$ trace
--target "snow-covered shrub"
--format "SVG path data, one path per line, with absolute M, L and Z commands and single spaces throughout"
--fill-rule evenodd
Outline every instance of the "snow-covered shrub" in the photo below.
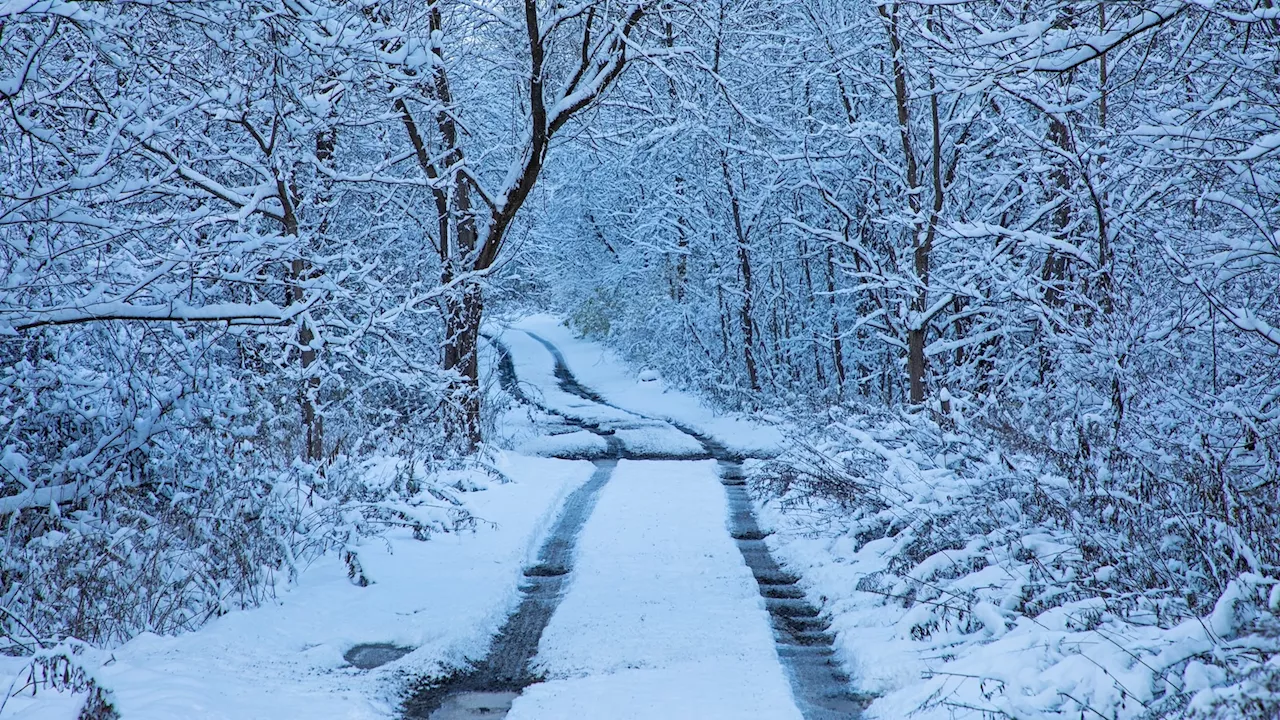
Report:
M 324 464 L 298 463 L 299 433 L 296 387 L 281 370 L 242 365 L 242 339 L 211 328 L 93 324 L 0 340 L 0 438 L 5 473 L 0 482 L 0 651 L 29 653 L 43 643 L 69 637 L 97 644 L 116 643 L 144 630 L 164 633 L 190 629 L 227 610 L 257 604 L 320 553 L 344 549 L 357 534 L 377 532 L 391 524 L 411 526 L 424 539 L 434 532 L 454 530 L 470 520 L 453 490 L 435 487 L 436 468 L 411 459 L 443 446 L 414 408 L 381 403 L 393 393 L 365 380 L 369 394 L 334 395 L 326 410 L 351 447 L 334 449 Z M 373 477 L 364 458 L 374 452 L 406 454 L 398 483 Z M 401 384 L 402 406 L 430 400 L 430 393 Z M 402 429 L 406 421 L 423 430 L 414 435 Z
M 835 412 L 836 420 L 798 440 L 787 454 L 758 468 L 753 485 L 783 533 L 815 536 L 834 547 L 840 585 L 818 583 L 835 613 L 875 612 L 875 607 L 897 607 L 894 638 L 933 659 L 921 686 L 898 690 L 893 700 L 921 711 L 1018 717 L 1025 713 L 1101 713 L 1108 717 L 1265 717 L 1276 708 L 1277 655 L 1280 651 L 1280 593 L 1275 565 L 1260 559 L 1261 573 L 1235 561 L 1236 546 L 1211 540 L 1213 533 L 1244 532 L 1242 527 L 1202 522 L 1207 511 L 1189 498 L 1174 508 L 1177 488 L 1133 494 L 1117 489 L 1120 478 L 1081 484 L 1068 459 L 1027 447 L 1011 448 L 1008 437 L 964 420 L 961 415 L 897 414 L 861 407 Z
M 26 668 L 14 678 L 13 684 L 0 699 L 0 712 L 12 696 L 26 692 L 33 695 L 51 690 L 84 695 L 76 720 L 119 720 L 119 715 L 112 703 L 110 693 L 106 691 L 95 681 L 89 668 L 98 667 L 105 659 L 94 648 L 78 640 L 65 640 L 52 646 L 42 647 L 33 654 Z
M 426 535 L 467 520 L 458 500 L 419 471 L 398 489 L 368 479 L 369 461 L 398 454 L 444 455 L 438 419 L 450 410 L 439 368 L 439 253 L 429 249 L 432 223 L 392 209 L 423 205 L 431 190 L 385 163 L 394 146 L 408 143 L 399 115 L 356 96 L 368 88 L 385 101 L 385 84 L 367 77 L 389 70 L 368 33 L 389 37 L 358 9 L 342 3 L 295 4 L 261 0 L 207 2 L 9 3 L 0 13 L 0 290 L 0 652 L 30 652 L 39 642 L 71 636 L 94 643 L 113 643 L 142 630 L 167 632 L 194 627 L 212 615 L 259 601 L 321 551 L 343 549 L 353 535 L 398 522 Z M 361 29 L 339 39 L 328 32 L 341 11 Z

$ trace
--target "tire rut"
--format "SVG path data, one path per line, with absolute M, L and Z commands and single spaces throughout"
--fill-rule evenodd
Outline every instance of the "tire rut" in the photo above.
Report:
M 521 588 L 522 598 L 517 610 L 508 619 L 494 639 L 485 658 L 468 669 L 443 679 L 422 681 L 403 705 L 405 718 L 440 720 L 474 717 L 494 718 L 504 716 L 514 698 L 523 688 L 542 679 L 529 671 L 530 661 L 536 653 L 541 636 L 560 601 L 570 572 L 578 535 L 593 510 L 600 491 L 608 481 L 617 464 L 617 460 L 597 460 L 595 470 L 590 479 L 570 494 L 549 536 L 539 550 L 537 563 L 525 568 Z
M 601 489 L 606 485 L 624 451 L 623 444 L 600 427 L 577 421 L 536 402 L 521 389 L 509 353 L 501 343 L 489 337 L 499 354 L 499 379 L 505 389 L 519 400 L 561 416 L 568 422 L 598 434 L 604 439 L 613 457 L 594 460 L 595 470 L 589 480 L 569 494 L 548 536 L 539 549 L 536 563 L 524 569 L 520 604 L 495 636 L 485 657 L 468 668 L 444 678 L 424 679 L 414 687 L 402 707 L 404 718 L 414 720 L 462 720 L 466 718 L 502 718 L 519 692 L 542 678 L 530 672 L 530 662 L 536 653 L 541 636 L 560 601 L 572 567 L 578 536 L 595 506 Z
M 849 678 L 836 659 L 830 621 L 799 586 L 799 576 L 788 571 L 772 556 L 756 518 L 743 471 L 744 454 L 734 453 L 714 439 L 680 423 L 619 408 L 576 380 L 559 348 L 534 333 L 524 331 L 553 355 L 557 382 L 564 392 L 649 422 L 666 423 L 698 442 L 706 452 L 699 456 L 631 452 L 606 424 L 549 407 L 527 393 L 521 386 L 508 350 L 495 336 L 484 335 L 499 354 L 498 375 L 503 388 L 516 399 L 604 439 L 607 455 L 593 459 L 596 469 L 589 480 L 570 494 L 549 535 L 539 550 L 537 563 L 525 568 L 521 603 L 496 635 L 484 659 L 449 677 L 421 680 L 402 705 L 406 720 L 455 720 L 505 717 L 514 699 L 526 687 L 543 679 L 529 670 L 542 635 L 561 599 L 570 574 L 578 537 L 619 460 L 716 460 L 728 502 L 728 529 L 756 581 L 773 626 L 777 654 L 792 686 L 793 696 L 805 720 L 850 720 L 858 717 L 869 699 L 851 690 Z
M 555 373 L 562 389 L 579 397 L 648 420 L 665 422 L 702 444 L 708 457 L 718 461 L 720 478 L 728 500 L 728 528 L 747 566 L 752 572 L 771 618 L 778 657 L 787 672 L 797 705 L 806 720 L 846 720 L 858 717 L 872 698 L 856 692 L 850 686 L 851 678 L 835 657 L 834 634 L 829 631 L 831 622 L 818 606 L 808 600 L 798 575 L 788 571 L 773 556 L 765 539 L 769 535 L 760 529 L 748 491 L 743 465 L 746 455 L 733 452 L 714 439 L 683 424 L 662 418 L 654 418 L 613 405 L 574 377 L 563 355 L 555 345 L 534 333 L 524 331 L 551 353 L 555 362 Z

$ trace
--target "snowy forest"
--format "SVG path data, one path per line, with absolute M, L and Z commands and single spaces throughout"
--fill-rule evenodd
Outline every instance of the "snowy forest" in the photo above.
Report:
M 547 316 L 536 335 L 610 406 L 661 418 L 712 449 L 716 417 L 778 437 L 767 451 L 736 450 L 762 540 L 820 608 L 858 709 L 795 718 L 1280 718 L 1280 5 L 1252 0 L 0 0 L 0 691 L 0 717 L 207 717 L 193 710 L 146 710 L 125 669 L 147 643 L 181 643 L 289 603 L 324 567 L 341 576 L 342 593 L 391 592 L 373 550 L 403 541 L 441 555 L 505 532 L 539 535 L 484 503 L 566 464 L 600 459 L 531 440 L 556 415 L 595 442 L 629 441 L 553 401 L 569 370 L 529 381 L 539 344 L 503 339 Z M 380 716 L 436 717 L 401 703 L 412 685 L 478 658 L 520 598 L 512 578 L 466 649 L 432 650 L 426 638 L 377 638 L 417 649 L 370 684 Z M 659 400 L 626 406 L 582 347 Z M 508 717 L 563 718 L 546 693 L 527 693 Z M 415 583 L 462 586 L 433 561 L 410 569 Z M 537 681 L 557 688 L 553 638 L 544 635 Z M 364 681 L 333 663 L 348 691 Z

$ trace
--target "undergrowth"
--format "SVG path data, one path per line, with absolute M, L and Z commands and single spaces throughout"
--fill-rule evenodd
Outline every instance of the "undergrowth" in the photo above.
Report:
M 1259 718 L 1280 716 L 1280 622 L 1273 514 L 1256 507 L 1221 520 L 1204 497 L 1190 491 L 1203 482 L 1159 481 L 1130 456 L 1118 452 L 1109 466 L 1051 451 L 1009 427 L 938 412 L 902 413 L 859 407 L 834 410 L 828 424 L 792 439 L 788 453 L 757 468 L 753 489 L 800 533 L 848 540 L 851 587 L 840 589 L 857 605 L 901 608 L 894 632 L 929 658 L 923 690 L 913 703 L 918 713 L 933 710 L 960 717 L 1023 717 L 1026 712 L 1113 718 L 1218 717 Z M 1024 662 L 1038 667 L 1040 680 L 1023 682 L 1010 668 Z M 1208 469 L 1187 464 L 1173 477 L 1192 478 Z

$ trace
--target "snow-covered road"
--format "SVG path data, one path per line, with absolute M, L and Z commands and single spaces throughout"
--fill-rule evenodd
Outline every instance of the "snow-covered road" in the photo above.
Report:
M 461 698 L 478 690 L 519 691 L 507 716 L 513 720 L 547 718 L 747 718 L 813 720 L 856 717 L 858 705 L 833 654 L 827 620 L 769 554 L 741 482 L 741 452 L 684 419 L 664 418 L 619 406 L 608 391 L 582 385 L 561 348 L 531 329 L 512 328 L 489 335 L 500 356 L 499 371 L 509 392 L 567 427 L 539 446 L 550 456 L 621 458 L 610 477 L 603 476 L 588 520 L 580 530 L 553 532 L 542 552 L 544 563 L 557 545 L 573 548 L 551 564 L 569 576 L 526 586 L 527 599 L 507 627 L 544 626 L 527 671 L 511 686 L 502 682 L 514 674 L 497 670 L 533 654 L 534 647 L 521 648 L 508 637 L 529 634 L 505 629 L 477 670 L 454 679 L 453 702 L 447 684 L 427 690 L 415 712 L 437 720 L 492 715 L 506 706 L 468 713 Z
M 529 687 L 515 703 L 510 719 L 533 720 L 552 718 L 771 718 L 785 720 L 801 718 L 775 652 L 767 614 L 753 578 L 725 528 L 725 499 L 713 461 L 622 462 L 604 491 L 580 539 L 575 567 L 565 597 L 542 637 L 535 665 L 549 680 Z

